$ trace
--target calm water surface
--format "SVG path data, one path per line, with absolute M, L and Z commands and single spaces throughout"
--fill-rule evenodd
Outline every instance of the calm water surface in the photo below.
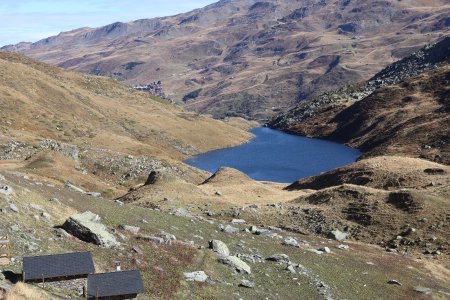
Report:
M 360 151 L 337 143 L 316 139 L 312 139 L 288 134 L 265 127 L 258 127 L 251 131 L 256 137 L 248 143 L 236 147 L 212 151 L 191 158 L 185 161 L 189 165 L 214 173 L 221 167 L 231 167 L 239 170 L 256 180 L 289 183 L 305 177 L 316 175 L 329 170 L 352 163 L 361 155 Z

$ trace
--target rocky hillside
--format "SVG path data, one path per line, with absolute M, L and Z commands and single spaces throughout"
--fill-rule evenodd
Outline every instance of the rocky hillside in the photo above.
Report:
M 403 298 L 428 299 L 430 293 L 438 299 L 444 299 L 450 292 L 448 286 L 449 272 L 430 255 L 422 256 L 420 260 L 414 259 L 408 254 L 386 253 L 383 249 L 358 242 L 344 240 L 338 234 L 339 240 L 330 240 L 271 227 L 253 226 L 241 219 L 224 217 L 223 220 L 190 215 L 181 209 L 176 210 L 173 215 L 156 210 L 91 197 L 69 189 L 61 189 L 46 182 L 25 178 L 23 173 L 2 170 L 0 181 L 1 187 L 8 186 L 8 194 L 0 192 L 0 233 L 9 234 L 12 240 L 12 260 L 10 264 L 0 267 L 0 298 L 6 295 L 6 299 L 79 299 L 84 284 L 76 281 L 49 282 L 30 285 L 15 282 L 22 272 L 22 256 L 40 255 L 84 251 L 91 251 L 97 272 L 113 272 L 118 262 L 123 270 L 140 269 L 146 290 L 138 299 L 171 299 L 175 298 L 214 299 L 297 299 L 299 295 L 308 299 L 360 299 L 362 294 L 367 299 Z M 78 238 L 76 229 L 66 226 L 70 222 L 76 222 L 89 228 L 95 218 L 96 231 L 86 229 L 82 232 L 99 238 L 87 241 Z M 243 176 L 229 170 L 224 170 L 212 180 L 216 182 L 223 174 L 234 173 L 236 179 L 241 180 Z M 441 232 L 445 232 L 445 227 L 439 230 L 430 250 L 441 241 Z M 258 209 L 253 206 L 242 210 L 242 214 L 254 214 Z M 273 212 L 286 212 L 277 204 L 277 208 L 270 206 Z M 106 236 L 115 243 L 101 244 Z M 430 220 L 426 225 L 433 225 L 434 221 Z M 405 241 L 412 240 L 413 233 Z M 192 203 L 192 208 L 199 206 Z
M 106 190 L 111 188 L 106 184 L 110 180 L 117 182 L 132 182 L 142 176 L 146 177 L 151 170 L 164 170 L 197 182 L 206 179 L 201 173 L 183 165 L 180 161 L 192 154 L 239 144 L 252 137 L 249 133 L 234 126 L 186 111 L 166 101 L 132 89 L 110 78 L 82 75 L 44 64 L 12 53 L 0 52 L 0 160 L 14 160 L 20 165 L 42 175 L 50 175 L 58 181 L 73 180 L 88 190 L 97 189 Z M 86 178 L 80 182 L 86 172 L 92 175 L 98 175 L 107 181 L 96 186 L 94 177 Z M 247 124 L 242 120 L 231 120 L 239 124 L 244 128 Z
M 435 45 L 429 46 L 389 67 L 379 73 L 368 82 L 347 87 L 337 91 L 328 93 L 309 101 L 300 104 L 287 113 L 274 118 L 269 124 L 269 126 L 302 135 L 325 138 L 349 144 L 364 151 L 366 156 L 389 154 L 421 157 L 446 164 L 450 162 L 448 122 L 450 64 L 450 38 L 446 38 Z
M 291 1 L 279 0 L 222 0 L 207 7 L 171 17 L 140 20 L 128 23 L 116 23 L 96 29 L 83 28 L 68 32 L 36 42 L 5 46 L 4 50 L 15 51 L 51 64 L 88 73 L 111 76 L 130 84 L 146 84 L 160 80 L 167 95 L 174 100 L 187 102 L 187 108 L 200 112 L 207 112 L 219 117 L 234 115 L 266 118 L 298 101 L 318 95 L 346 84 L 367 80 L 385 66 L 414 51 L 420 46 L 449 32 L 449 1 L 437 0 L 385 1 L 341 0 L 326 1 L 320 0 Z

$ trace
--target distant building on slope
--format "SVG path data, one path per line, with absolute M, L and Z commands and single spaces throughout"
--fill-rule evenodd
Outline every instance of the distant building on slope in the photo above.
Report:
M 163 90 L 162 82 L 160 81 L 155 81 L 155 82 L 148 84 L 136 84 L 131 86 L 133 89 L 147 92 L 151 94 L 152 95 L 160 97 L 164 99 L 168 99 L 165 94 Z

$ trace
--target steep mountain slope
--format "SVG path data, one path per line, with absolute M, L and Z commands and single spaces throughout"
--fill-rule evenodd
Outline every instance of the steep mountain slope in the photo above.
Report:
M 47 165 L 56 166 L 58 161 L 67 167 L 60 170 L 72 168 L 72 172 L 65 172 L 67 176 L 82 175 L 85 167 L 99 175 L 119 179 L 135 179 L 139 176 L 147 176 L 151 169 L 163 169 L 183 175 L 189 169 L 180 161 L 192 154 L 239 144 L 251 138 L 251 134 L 220 121 L 184 111 L 178 107 L 165 101 L 131 89 L 110 78 L 82 75 L 34 61 L 16 54 L 0 52 L 0 144 L 0 160 L 21 160 L 26 159 L 31 169 L 43 169 Z M 53 155 L 47 156 L 38 154 L 46 151 L 52 151 L 67 157 L 70 161 L 59 160 Z M 74 166 L 78 168 L 80 172 L 73 172 Z M 197 180 L 204 180 L 203 174 Z
M 143 93 L 135 92 L 111 79 L 99 77 L 85 76 L 40 64 L 16 55 L 7 53 L 0 53 L 2 127 L 13 133 L 20 131 L 38 137 L 56 138 L 70 142 L 83 142 L 90 139 L 94 145 L 96 141 L 102 142 L 106 135 L 115 142 L 111 143 L 112 149 L 132 149 L 135 144 L 147 147 L 154 155 L 163 153 L 175 157 L 184 158 L 189 152 L 196 153 L 237 144 L 251 136 L 244 132 L 233 128 L 224 123 L 183 111 L 171 104 L 148 96 Z M 128 145 L 122 145 L 122 140 L 128 140 Z
M 418 157 L 425 157 L 431 160 L 443 163 L 450 164 L 450 132 L 448 126 L 450 122 L 450 93 L 450 64 L 435 70 L 415 77 L 396 86 L 382 89 L 370 96 L 339 113 L 332 121 L 337 124 L 336 129 L 328 136 L 335 140 L 344 141 L 373 155 L 387 154 L 393 154 Z
M 449 115 L 450 99 L 449 95 L 450 61 L 450 37 L 440 42 L 396 63 L 382 71 L 367 83 L 347 87 L 337 91 L 325 94 L 315 99 L 300 104 L 292 110 L 273 119 L 268 126 L 303 135 L 327 138 L 349 144 L 364 151 L 366 156 L 372 156 L 388 154 L 421 157 L 446 164 L 450 164 L 449 133 L 448 126 L 450 122 Z M 399 81 L 407 76 L 413 76 L 403 81 Z M 424 70 L 431 70 L 414 76 Z
M 89 73 L 112 76 L 129 83 L 146 83 L 161 79 L 167 95 L 177 100 L 185 99 L 189 108 L 201 112 L 207 112 L 219 117 L 227 115 L 241 115 L 264 118 L 282 108 L 304 99 L 347 84 L 366 80 L 388 64 L 418 49 L 416 45 L 421 45 L 449 32 L 449 20 L 450 6 L 448 1 L 435 0 L 381 1 L 347 0 L 307 0 L 297 1 L 275 0 L 266 1 L 246 0 L 223 0 L 204 8 L 171 17 L 140 20 L 128 23 L 115 23 L 98 29 L 82 28 L 34 43 L 25 43 L 3 47 L 9 51 L 15 51 L 52 64 Z

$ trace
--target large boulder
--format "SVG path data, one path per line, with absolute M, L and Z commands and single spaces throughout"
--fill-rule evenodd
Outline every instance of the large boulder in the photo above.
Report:
M 229 225 L 226 225 L 226 226 L 222 228 L 222 231 L 226 233 L 231 233 L 229 234 L 238 233 L 240 231 L 239 228 L 234 227 Z
M 234 268 L 238 271 L 240 272 L 244 272 L 248 274 L 251 274 L 251 270 L 250 266 L 239 258 L 235 256 L 230 256 L 222 258 L 221 259 L 220 257 L 219 262 L 223 264 L 228 265 Z
M 223 242 L 219 240 L 212 240 L 210 241 L 209 242 L 209 247 L 220 256 L 225 257 L 229 256 L 230 254 L 230 252 L 226 244 Z
M 331 231 L 328 236 L 330 238 L 338 241 L 342 241 L 346 239 L 347 239 L 348 235 L 347 233 L 341 232 L 341 231 L 336 229 L 336 230 Z
M 102 247 L 111 248 L 120 246 L 120 244 L 112 234 L 107 230 L 106 226 L 102 224 L 99 216 L 89 211 L 82 213 L 72 216 L 66 220 L 62 227 L 68 232 L 81 240 L 98 245 Z
M 5 185 L 6 186 L 0 186 L 0 194 L 7 195 L 9 195 L 14 194 L 14 190 L 10 187 Z
M 185 272 L 184 275 L 186 281 L 205 282 L 208 278 L 207 274 L 203 271 L 198 271 L 194 272 Z

